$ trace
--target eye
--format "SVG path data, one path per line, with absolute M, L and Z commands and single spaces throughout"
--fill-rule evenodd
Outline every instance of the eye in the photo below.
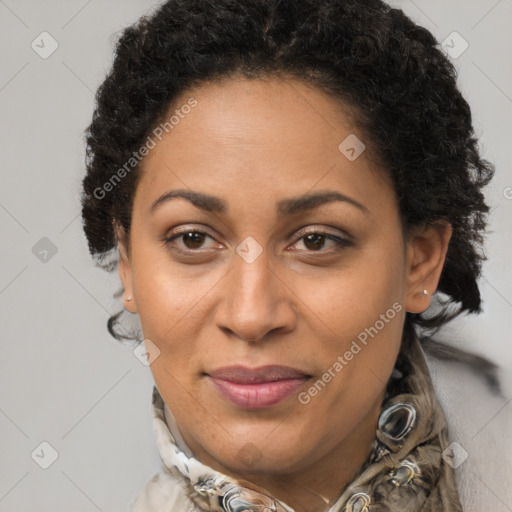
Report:
M 194 251 L 205 247 L 202 246 L 207 238 L 213 240 L 213 238 L 204 232 L 189 228 L 164 239 L 164 244 L 174 246 L 180 252 Z M 177 239 L 181 243 L 176 243 Z
M 353 246 L 352 241 L 329 233 L 317 230 L 311 230 L 306 233 L 297 240 L 296 244 L 302 241 L 306 251 L 315 252 L 324 252 L 331 253 L 344 249 L 342 248 Z M 328 250 L 321 250 L 325 248 L 326 244 L 331 246 L 326 248 Z

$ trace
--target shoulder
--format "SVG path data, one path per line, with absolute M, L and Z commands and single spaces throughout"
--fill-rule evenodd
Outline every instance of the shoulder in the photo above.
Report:
M 192 504 L 186 495 L 180 481 L 163 467 L 145 486 L 131 505 L 130 512 L 165 512 L 186 511 L 192 508 Z
M 425 352 L 426 361 L 430 371 L 435 392 L 446 418 L 449 428 L 450 449 L 447 460 L 454 468 L 460 496 L 464 511 L 470 512 L 483 510 L 508 511 L 512 510 L 512 404 L 511 397 L 503 397 L 492 389 L 485 378 L 478 370 L 467 363 L 440 359 L 435 356 Z

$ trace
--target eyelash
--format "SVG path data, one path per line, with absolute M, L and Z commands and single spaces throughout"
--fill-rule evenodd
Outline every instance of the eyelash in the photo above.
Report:
M 342 238 L 320 230 L 308 230 L 301 235 L 292 245 L 293 245 L 310 235 L 317 235 L 322 236 L 337 243 L 337 248 L 329 250 L 298 250 L 300 252 L 332 254 L 334 252 L 338 252 L 355 244 L 352 241 L 345 238 Z M 161 240 L 166 247 L 173 245 L 173 241 L 190 233 L 195 233 L 208 236 L 213 239 L 208 233 L 194 228 L 189 228 L 173 234 Z M 183 249 L 175 247 L 172 249 L 183 254 L 187 254 L 187 255 L 201 251 L 201 249 Z

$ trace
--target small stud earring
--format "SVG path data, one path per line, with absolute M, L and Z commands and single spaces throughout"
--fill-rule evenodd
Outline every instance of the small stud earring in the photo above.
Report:
M 424 296 L 428 296 L 429 294 L 427 290 L 425 288 L 422 293 L 423 293 Z
M 132 300 L 132 297 L 130 296 L 128 297 L 126 297 L 125 300 L 128 301 Z

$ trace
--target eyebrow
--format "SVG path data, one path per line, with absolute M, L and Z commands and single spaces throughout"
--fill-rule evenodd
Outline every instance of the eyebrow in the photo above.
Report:
M 361 203 L 346 195 L 335 191 L 326 190 L 314 193 L 310 193 L 278 201 L 277 206 L 277 213 L 281 216 L 289 216 L 308 211 L 330 202 L 338 201 L 345 202 L 354 206 L 366 213 L 369 212 L 368 208 Z M 150 208 L 150 213 L 152 213 L 161 205 L 175 198 L 182 198 L 187 200 L 197 207 L 205 211 L 225 214 L 228 210 L 227 203 L 223 200 L 214 196 L 194 191 L 183 189 L 179 189 L 167 192 L 162 195 L 153 202 Z

